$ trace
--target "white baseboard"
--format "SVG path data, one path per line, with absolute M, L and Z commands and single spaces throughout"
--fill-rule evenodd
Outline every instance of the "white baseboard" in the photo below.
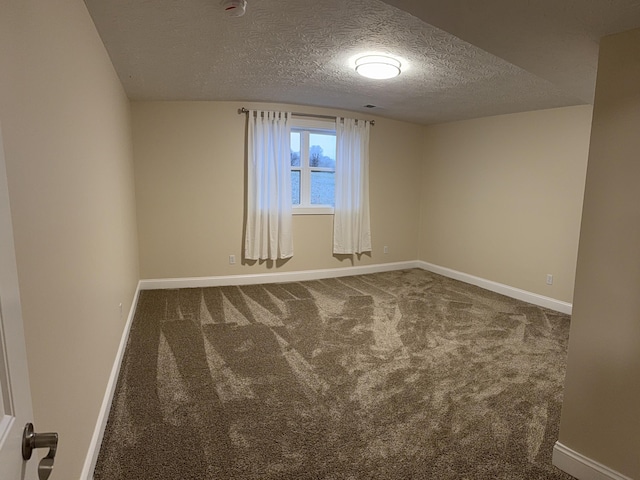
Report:
M 563 313 L 572 314 L 572 304 L 562 301 L 509 286 L 444 267 L 422 261 L 418 261 L 418 267 L 444 276 L 470 284 L 516 299 Z
M 374 273 L 404 269 L 419 268 L 419 262 L 415 261 L 400 262 L 360 266 L 300 271 L 221 276 L 184 278 L 158 279 L 145 279 L 140 281 L 141 290 L 224 286 L 292 282 L 313 280 Z
M 426 262 L 425 261 L 410 261 L 349 267 L 300 271 L 219 276 L 182 278 L 156 279 L 144 279 L 140 281 L 140 290 L 186 288 L 271 283 L 292 282 L 322 279 L 414 268 L 419 268 L 467 283 L 510 297 L 567 314 L 572 314 L 572 304 L 471 275 L 451 269 Z
M 134 318 L 139 296 L 141 290 L 139 282 L 134 295 L 131 306 L 116 355 L 107 386 L 94 431 L 85 460 L 80 479 L 83 480 L 93 480 L 94 471 L 98 457 L 106 426 L 117 382 L 133 319 Z
M 556 442 L 553 451 L 552 462 L 554 466 L 580 480 L 632 480 L 631 478 L 621 474 L 565 446 L 559 442 Z

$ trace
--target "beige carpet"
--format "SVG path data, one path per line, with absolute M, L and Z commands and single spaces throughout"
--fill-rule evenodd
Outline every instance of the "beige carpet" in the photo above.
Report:
M 510 479 L 572 479 L 551 465 L 552 448 L 558 433 L 570 317 L 420 270 L 416 269 L 343 278 L 282 284 L 146 291 L 141 293 L 95 473 L 95 480 L 170 479 Z

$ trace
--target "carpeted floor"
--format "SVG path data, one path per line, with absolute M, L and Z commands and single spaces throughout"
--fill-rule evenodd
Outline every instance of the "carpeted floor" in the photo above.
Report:
M 94 480 L 215 479 L 368 479 L 572 479 L 551 465 L 552 448 L 558 434 L 570 317 L 424 271 L 416 269 L 334 279 L 281 284 L 145 291 L 141 293 L 96 469 Z

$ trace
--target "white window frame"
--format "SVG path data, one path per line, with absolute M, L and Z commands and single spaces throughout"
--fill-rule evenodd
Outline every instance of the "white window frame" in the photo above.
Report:
M 336 125 L 335 121 L 328 120 L 308 119 L 292 118 L 291 123 L 291 132 L 299 131 L 301 133 L 300 137 L 300 167 L 290 167 L 291 171 L 300 171 L 300 205 L 293 205 L 292 211 L 294 215 L 304 214 L 305 215 L 334 215 L 334 207 L 329 205 L 314 205 L 310 203 L 311 199 L 311 186 L 310 184 L 312 171 L 320 171 L 335 172 L 334 169 L 319 167 L 311 167 L 309 163 L 309 137 L 308 133 L 336 134 Z

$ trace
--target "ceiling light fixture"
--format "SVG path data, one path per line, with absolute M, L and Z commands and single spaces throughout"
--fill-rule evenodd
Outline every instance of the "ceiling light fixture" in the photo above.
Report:
M 355 59 L 355 68 L 356 72 L 365 77 L 373 79 L 389 79 L 398 76 L 401 72 L 401 65 L 400 61 L 385 55 L 366 55 Z

